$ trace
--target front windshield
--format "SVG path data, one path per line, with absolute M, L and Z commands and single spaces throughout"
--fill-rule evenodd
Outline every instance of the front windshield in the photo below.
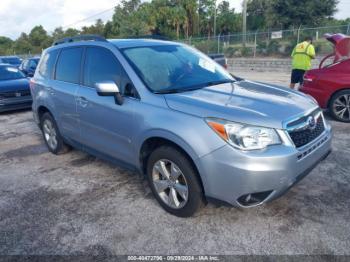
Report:
M 3 63 L 14 65 L 20 64 L 21 62 L 22 61 L 18 58 L 16 57 L 12 57 L 10 58 L 2 58 Z
M 122 51 L 125 56 L 139 76 L 150 90 L 156 93 L 179 92 L 205 87 L 205 86 L 234 81 L 231 75 L 225 69 L 218 65 L 209 58 L 198 51 L 192 48 L 179 45 L 162 45 L 160 46 L 154 46 L 127 48 Z
M 0 69 L 0 80 L 10 80 L 23 78 L 25 77 L 23 73 L 16 68 L 12 67 L 1 66 Z

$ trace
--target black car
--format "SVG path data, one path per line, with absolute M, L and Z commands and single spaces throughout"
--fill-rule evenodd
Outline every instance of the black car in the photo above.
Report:
M 0 64 L 7 64 L 17 67 L 19 67 L 22 61 L 19 57 L 15 56 L 0 56 Z
M 23 60 L 23 61 L 19 67 L 19 68 L 27 77 L 31 77 L 34 76 L 35 71 L 37 66 L 40 59 L 39 57 L 33 57 L 35 58 L 31 58 Z
M 32 103 L 32 99 L 29 85 L 29 81 L 23 73 L 16 67 L 10 65 L 4 64 L 0 64 L 0 112 L 6 111 L 26 108 L 30 108 Z
M 228 68 L 227 61 L 227 60 L 224 55 L 225 54 L 208 54 L 209 57 L 222 66 L 226 69 Z

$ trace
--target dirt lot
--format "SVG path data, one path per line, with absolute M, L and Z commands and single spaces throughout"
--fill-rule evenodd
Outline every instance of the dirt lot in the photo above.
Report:
M 0 254 L 161 254 L 346 254 L 350 255 L 350 146 L 349 125 L 331 121 L 335 135 L 332 154 L 309 175 L 283 197 L 273 202 L 257 208 L 249 209 L 238 209 L 209 205 L 192 218 L 183 219 L 172 216 L 163 211 L 152 196 L 145 182 L 137 175 L 119 168 L 75 150 L 65 155 L 57 156 L 50 154 L 45 146 L 38 128 L 33 122 L 31 111 L 20 111 L 15 113 L 0 114 Z M 279 82 L 287 81 L 281 77 Z M 276 80 L 275 76 L 269 80 Z

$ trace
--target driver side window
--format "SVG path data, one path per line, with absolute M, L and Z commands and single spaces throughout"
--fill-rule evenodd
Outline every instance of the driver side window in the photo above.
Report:
M 125 81 L 126 74 L 123 69 L 121 65 L 113 53 L 109 50 L 104 48 L 98 47 L 86 47 L 85 60 L 83 77 L 83 81 L 84 85 L 95 88 L 97 83 L 112 81 L 117 84 L 119 88 L 121 93 L 127 96 L 135 96 L 135 90 L 130 81 Z

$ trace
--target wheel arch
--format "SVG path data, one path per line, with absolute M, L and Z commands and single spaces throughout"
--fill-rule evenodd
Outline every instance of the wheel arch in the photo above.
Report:
M 203 183 L 202 178 L 199 172 L 199 170 L 194 161 L 197 157 L 194 151 L 185 142 L 178 138 L 173 139 L 168 136 L 154 135 L 155 136 L 150 136 L 144 139 L 140 147 L 139 152 L 139 162 L 140 170 L 142 174 L 146 174 L 147 170 L 147 162 L 150 155 L 155 149 L 161 146 L 168 145 L 173 147 L 180 151 L 190 162 L 196 172 L 202 189 L 205 195 L 205 192 Z
M 41 118 L 44 114 L 48 112 L 49 113 L 52 115 L 51 111 L 45 106 L 44 105 L 40 105 L 37 109 L 37 113 L 40 121 L 41 119 Z
M 332 93 L 327 102 L 327 109 L 330 109 L 330 104 L 333 98 L 339 93 L 343 91 L 348 90 L 350 91 L 350 86 L 346 86 L 348 87 L 344 87 L 340 89 L 339 89 L 333 93 Z

